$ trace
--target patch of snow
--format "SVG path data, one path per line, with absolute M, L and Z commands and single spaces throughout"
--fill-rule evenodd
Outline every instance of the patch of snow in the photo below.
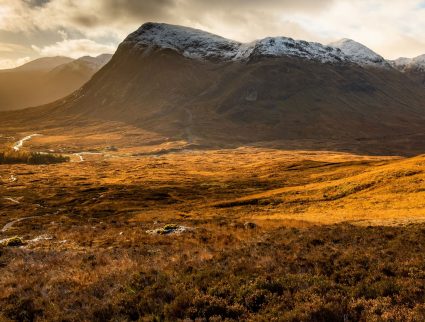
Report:
M 123 45 L 148 51 L 156 48 L 171 49 L 189 58 L 201 60 L 224 61 L 247 61 L 256 57 L 277 57 L 288 56 L 328 63 L 349 62 L 362 65 L 390 66 L 383 58 L 364 46 L 351 40 L 345 40 L 326 46 L 319 43 L 303 41 L 285 37 L 269 37 L 249 43 L 241 43 L 212 34 L 201 30 L 179 26 L 160 23 L 146 23 L 124 40 Z

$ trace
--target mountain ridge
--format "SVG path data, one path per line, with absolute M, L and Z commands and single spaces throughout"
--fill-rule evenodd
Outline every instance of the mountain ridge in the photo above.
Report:
M 40 58 L 14 69 L 4 70 L 0 71 L 0 110 L 8 110 L 19 109 L 49 103 L 66 96 L 78 89 L 85 83 L 102 67 L 110 60 L 111 56 L 107 54 L 96 57 L 82 57 L 78 59 L 73 59 L 66 57 L 48 57 Z
M 52 69 L 61 65 L 74 61 L 74 59 L 68 57 L 60 56 L 56 56 L 52 57 L 43 57 L 35 59 L 15 68 L 3 69 L 0 70 L 0 73 L 3 73 L 15 71 L 35 71 Z
M 344 62 L 349 63 L 362 64 L 361 57 L 345 52 L 334 43 L 330 45 L 325 45 L 315 42 L 309 42 L 302 40 L 297 40 L 287 37 L 268 37 L 247 43 L 243 43 L 232 40 L 210 33 L 197 29 L 161 23 L 155 23 L 149 22 L 142 25 L 139 29 L 132 33 L 124 40 L 123 44 L 133 46 L 134 49 L 143 49 L 151 47 L 156 47 L 174 50 L 181 53 L 186 57 L 195 59 L 199 59 L 229 61 L 247 61 L 255 57 L 275 57 L 290 56 L 301 57 L 307 59 L 320 61 L 324 63 L 335 63 Z M 371 59 L 370 55 L 371 49 L 367 52 L 363 49 L 366 65 L 371 65 L 382 66 L 385 60 L 379 55 L 379 59 Z M 358 47 L 366 47 L 358 43 Z

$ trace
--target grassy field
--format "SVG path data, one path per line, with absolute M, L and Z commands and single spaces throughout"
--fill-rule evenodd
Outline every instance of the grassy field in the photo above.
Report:
M 145 155 L 131 148 L 122 148 L 99 155 L 87 155 L 82 163 L 73 155 L 70 162 L 51 165 L 0 165 L 0 321 L 172 321 L 185 319 L 203 321 L 246 320 L 263 321 L 423 321 L 425 317 L 425 157 L 406 158 L 361 156 L 344 153 L 247 148 Z M 34 145 L 45 144 L 46 137 L 34 139 Z M 9 238 L 14 238 L 12 244 L 7 246 Z

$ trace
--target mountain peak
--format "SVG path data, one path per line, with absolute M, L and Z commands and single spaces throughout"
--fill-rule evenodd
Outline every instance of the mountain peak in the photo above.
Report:
M 362 44 L 351 39 L 344 38 L 340 40 L 329 44 L 330 47 L 338 48 L 347 56 L 353 61 L 361 65 L 379 65 L 385 67 L 389 67 L 389 65 L 384 58 L 369 48 Z
M 155 23 L 149 22 L 144 24 L 136 31 L 131 34 L 125 39 L 124 43 L 132 43 L 137 46 L 146 47 L 151 47 L 151 46 L 175 50 L 182 53 L 187 57 L 205 59 L 231 59 L 239 47 L 240 43 L 200 30 L 192 28 L 162 23 Z
M 155 23 L 149 22 L 142 25 L 139 29 L 128 36 L 124 42 L 124 46 L 144 50 L 149 48 L 171 49 L 189 58 L 202 60 L 219 61 L 248 61 L 254 58 L 263 57 L 283 57 L 287 56 L 327 63 L 351 62 L 360 65 L 389 66 L 385 59 L 366 47 L 350 39 L 345 39 L 327 46 L 319 43 L 296 40 L 286 37 L 269 37 L 248 43 L 241 43 L 204 31 L 192 28 L 162 23 Z
M 403 71 L 406 70 L 413 70 L 424 71 L 425 69 L 425 54 L 412 58 L 399 58 L 393 61 L 391 61 L 391 64 L 396 68 Z
M 76 62 L 83 62 L 87 64 L 91 64 L 94 68 L 98 69 L 108 63 L 111 58 L 112 58 L 112 54 L 102 54 L 95 57 L 89 56 L 84 56 L 77 59 Z
M 289 56 L 296 57 L 324 62 L 337 62 L 346 60 L 341 54 L 340 50 L 336 49 L 316 43 L 295 40 L 287 37 L 269 37 L 249 43 L 242 43 L 235 41 L 204 31 L 192 28 L 162 23 L 154 23 L 150 22 L 144 24 L 136 31 L 131 34 L 125 39 L 124 44 L 132 46 L 136 48 L 143 49 L 155 47 L 165 49 L 171 49 L 180 53 L 189 58 L 204 60 L 223 61 L 240 61 L 249 60 L 255 57 L 274 57 Z

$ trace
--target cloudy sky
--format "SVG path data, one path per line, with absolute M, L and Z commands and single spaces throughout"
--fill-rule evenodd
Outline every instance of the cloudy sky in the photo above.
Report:
M 0 68 L 13 67 L 41 56 L 49 56 L 62 55 L 76 58 L 85 55 L 95 55 L 114 51 L 118 44 L 131 32 L 147 21 L 167 22 L 200 28 L 230 38 L 241 41 L 249 41 L 268 36 L 287 36 L 295 38 L 326 43 L 343 38 L 351 38 L 364 44 L 387 58 L 412 57 L 425 53 L 425 0 L 227 0 L 0 0 Z

